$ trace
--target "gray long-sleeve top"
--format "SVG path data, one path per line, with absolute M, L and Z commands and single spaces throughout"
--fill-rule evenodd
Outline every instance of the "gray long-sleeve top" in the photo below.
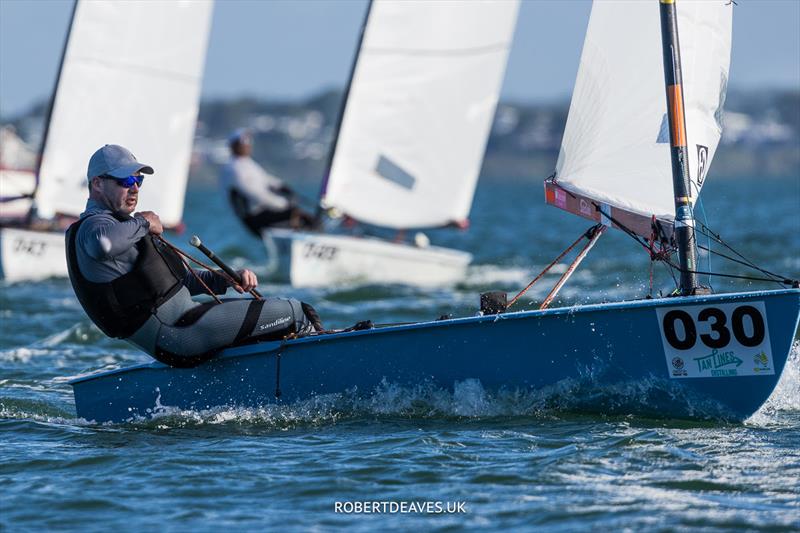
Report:
M 131 271 L 138 257 L 138 251 L 135 244 L 149 233 L 149 224 L 144 217 L 137 215 L 127 221 L 118 221 L 110 209 L 89 198 L 84 212 L 80 215 L 81 219 L 90 218 L 82 223 L 76 236 L 76 252 L 78 265 L 82 275 L 90 281 L 98 283 L 109 282 Z M 216 294 L 223 294 L 229 286 L 223 278 L 209 271 L 194 271 Z M 205 290 L 190 271 L 183 280 L 192 295 L 203 294 Z

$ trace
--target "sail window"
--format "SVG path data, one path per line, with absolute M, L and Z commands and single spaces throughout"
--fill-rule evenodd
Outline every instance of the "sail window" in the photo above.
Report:
M 413 190 L 417 180 L 409 173 L 383 155 L 380 155 L 376 168 L 376 173 L 380 176 L 400 186 L 409 190 Z

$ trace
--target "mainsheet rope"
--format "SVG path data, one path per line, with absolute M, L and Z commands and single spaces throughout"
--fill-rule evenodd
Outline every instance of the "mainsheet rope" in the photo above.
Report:
M 208 293 L 211 296 L 220 304 L 221 300 L 217 296 L 197 274 L 188 263 L 187 259 L 193 262 L 199 266 L 223 278 L 231 285 L 237 285 L 236 281 L 222 271 L 205 264 L 180 249 L 159 235 L 155 237 L 172 250 L 178 254 L 182 262 Z

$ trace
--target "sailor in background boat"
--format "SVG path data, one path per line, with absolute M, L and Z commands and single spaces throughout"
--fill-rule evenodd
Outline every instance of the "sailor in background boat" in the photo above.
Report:
M 88 168 L 89 199 L 80 219 L 67 229 L 66 244 L 69 276 L 78 299 L 93 322 L 108 336 L 126 340 L 165 364 L 182 367 L 193 366 L 211 358 L 223 347 L 255 341 L 280 339 L 290 334 L 304 335 L 322 327 L 312 307 L 297 300 L 272 298 L 258 300 L 234 299 L 201 303 L 191 298 L 205 290 L 195 274 L 216 294 L 223 294 L 230 284 L 210 270 L 192 273 L 174 250 L 158 237 L 164 231 L 158 215 L 149 211 L 134 213 L 145 174 L 153 174 L 153 168 L 137 161 L 131 152 L 119 145 L 105 145 L 92 155 Z M 241 270 L 242 286 L 233 286 L 239 292 L 248 291 L 257 285 L 256 275 L 248 270 Z
M 309 229 L 314 227 L 314 217 L 296 205 L 294 192 L 280 179 L 268 173 L 251 157 L 252 149 L 252 135 L 247 129 L 238 129 L 228 139 L 231 156 L 230 161 L 224 166 L 220 175 L 220 185 L 228 196 L 234 211 L 247 228 L 257 237 L 261 237 L 261 230 L 270 227 L 289 227 L 295 229 Z

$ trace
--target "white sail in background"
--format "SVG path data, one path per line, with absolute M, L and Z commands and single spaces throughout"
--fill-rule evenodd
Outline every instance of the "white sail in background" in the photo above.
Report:
M 40 172 L 40 183 L 36 200 L 39 214 L 46 217 L 59 213 L 76 215 L 83 211 L 87 197 L 86 170 L 91 154 L 105 144 L 120 144 L 131 150 L 138 159 L 154 167 L 156 174 L 148 177 L 140 193 L 139 209 L 156 211 L 166 226 L 180 223 L 190 160 L 213 2 L 192 0 L 118 1 L 78 1 L 59 80 Z
M 660 24 L 659 4 L 656 0 L 618 1 L 597 0 L 593 5 L 577 78 L 557 166 L 556 183 L 567 191 L 631 213 L 672 221 L 675 217 Z M 689 167 L 693 198 L 697 197 L 720 139 L 722 110 L 727 86 L 731 47 L 732 3 L 728 0 L 683 0 L 677 4 L 678 27 L 682 66 Z
M 496 106 L 517 16 L 518 1 L 428 1 L 424 2 L 373 0 L 353 77 L 328 181 L 322 200 L 324 205 L 336 208 L 361 221 L 385 227 L 412 228 L 439 226 L 467 218 Z

